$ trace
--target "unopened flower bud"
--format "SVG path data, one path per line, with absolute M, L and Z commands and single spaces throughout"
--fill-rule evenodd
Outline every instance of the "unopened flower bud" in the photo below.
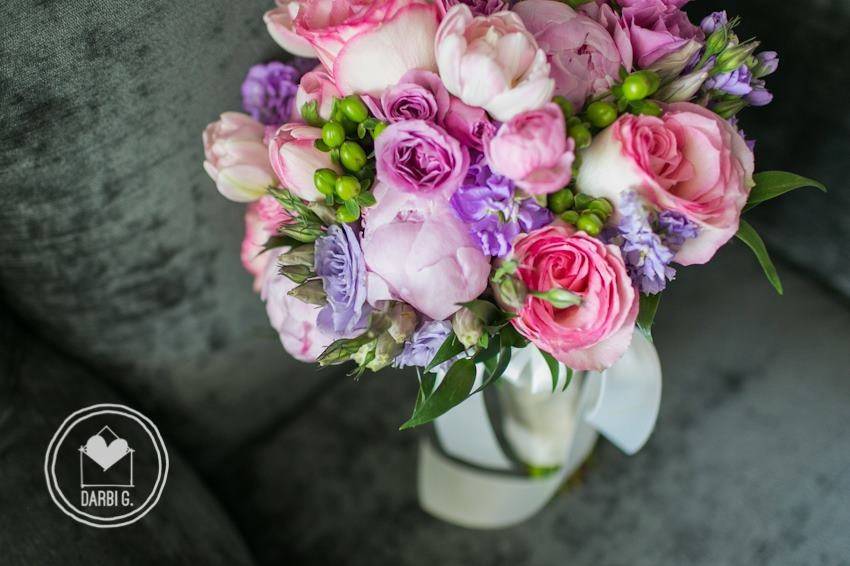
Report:
M 708 72 L 702 71 L 682 76 L 668 84 L 658 91 L 657 96 L 658 100 L 670 103 L 688 101 L 694 97 L 708 78 Z
M 286 277 L 297 284 L 301 284 L 315 275 L 312 271 L 311 267 L 303 265 L 284 265 L 280 267 L 280 274 Z
M 778 54 L 774 51 L 767 51 L 759 53 L 755 56 L 756 64 L 750 69 L 754 78 L 762 78 L 773 73 L 777 70 L 779 63 L 779 59 Z
M 545 292 L 534 292 L 532 295 L 548 302 L 553 305 L 556 309 L 565 309 L 572 306 L 580 305 L 582 302 L 582 297 L 567 290 L 559 288 L 553 288 Z
M 730 119 L 742 109 L 747 106 L 747 102 L 739 98 L 734 98 L 736 99 L 722 101 L 712 105 L 711 109 L 720 116 L 725 119 Z
M 729 31 L 726 25 L 716 28 L 708 37 L 706 41 L 705 52 L 705 56 L 712 56 L 720 53 L 729 45 Z
M 351 356 L 351 360 L 355 362 L 359 366 L 363 366 L 369 363 L 372 354 L 376 347 L 377 339 L 365 343 Z
M 288 295 L 292 296 L 303 302 L 315 305 L 323 306 L 327 303 L 327 298 L 323 287 L 322 280 L 314 279 L 301 284 L 290 291 Z
M 464 307 L 455 313 L 452 319 L 452 328 L 459 341 L 463 344 L 465 348 L 470 348 L 478 343 L 483 333 L 483 322 L 469 309 Z
M 374 353 L 374 357 L 370 362 L 366 364 L 367 368 L 373 371 L 378 371 L 389 366 L 402 350 L 402 345 L 396 342 L 388 333 L 384 333 L 376 340 Z
M 728 48 L 717 56 L 716 64 L 712 69 L 712 74 L 719 74 L 733 71 L 737 69 L 745 63 L 759 45 L 759 42 L 755 41 L 736 45 L 733 47 Z
M 492 286 L 496 300 L 503 308 L 509 311 L 514 311 L 523 309 L 527 295 L 527 290 L 524 284 L 517 278 L 510 276 L 504 276 L 499 283 L 494 283 Z
M 701 50 L 702 46 L 696 40 L 689 40 L 684 46 L 673 52 L 663 57 L 651 65 L 648 70 L 653 71 L 663 79 L 668 80 L 679 76 L 694 58 L 695 55 Z
M 313 244 L 305 244 L 293 248 L 283 254 L 279 255 L 278 260 L 279 264 L 283 266 L 306 266 L 312 268 L 315 262 L 315 249 Z
M 304 243 L 308 243 L 315 242 L 324 232 L 319 226 L 313 226 L 286 225 L 280 229 L 281 234 L 287 236 Z
M 418 318 L 415 310 L 408 304 L 399 302 L 392 305 L 388 313 L 388 317 L 390 321 L 390 325 L 387 332 L 397 343 L 402 344 L 412 336 L 417 326 Z

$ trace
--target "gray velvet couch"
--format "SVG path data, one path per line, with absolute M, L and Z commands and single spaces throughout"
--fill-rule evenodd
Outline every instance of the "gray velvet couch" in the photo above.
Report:
M 238 109 L 240 80 L 250 64 L 283 55 L 267 36 L 261 18 L 270 1 L 7 0 L 0 5 L 0 564 L 11 566 L 90 564 L 412 564 L 826 564 L 850 564 L 850 439 L 847 434 L 850 315 L 845 297 L 850 295 L 850 190 L 850 114 L 847 110 L 850 2 L 827 0 L 808 5 L 752 0 L 726 3 L 745 18 L 744 29 L 782 52 L 782 70 L 772 82 L 777 101 L 765 110 L 749 112 L 745 127 L 757 140 L 760 169 L 783 168 L 817 177 L 832 187 L 830 197 L 802 193 L 758 211 L 752 222 L 765 234 L 786 278 L 786 299 L 775 298 L 746 249 L 733 244 L 713 266 L 685 271 L 662 307 L 657 338 L 667 377 L 664 406 L 656 436 L 644 452 L 630 460 L 608 445 L 600 446 L 585 480 L 524 526 L 498 533 L 473 533 L 434 521 L 417 508 L 414 489 L 416 433 L 397 433 L 415 393 L 415 380 L 403 372 L 352 384 L 342 373 L 318 372 L 285 356 L 238 261 L 242 208 L 222 199 L 202 170 L 201 130 L 223 110 Z M 172 472 L 161 503 L 139 524 L 102 532 L 75 523 L 60 513 L 48 498 L 41 469 L 49 438 L 67 415 L 88 404 L 119 401 L 144 411 L 159 425 L 173 458 Z M 695 12 L 722 4 L 703 2 Z

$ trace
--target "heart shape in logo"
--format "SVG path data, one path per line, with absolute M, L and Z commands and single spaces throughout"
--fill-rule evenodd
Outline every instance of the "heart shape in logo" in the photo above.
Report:
M 99 435 L 94 435 L 89 438 L 85 447 L 85 453 L 105 471 L 107 470 L 129 453 L 129 447 L 126 440 L 119 438 L 115 439 L 107 445 L 105 439 Z

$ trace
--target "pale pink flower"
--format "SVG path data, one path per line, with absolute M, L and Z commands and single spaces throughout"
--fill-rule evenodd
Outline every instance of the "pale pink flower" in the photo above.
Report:
M 258 199 L 266 193 L 268 188 L 277 185 L 268 155 L 268 150 L 264 142 L 264 126 L 252 118 L 244 114 L 232 112 L 221 114 L 220 120 L 207 126 L 203 134 L 205 157 L 204 167 L 209 176 L 214 180 L 220 193 L 230 200 L 237 202 L 250 202 Z

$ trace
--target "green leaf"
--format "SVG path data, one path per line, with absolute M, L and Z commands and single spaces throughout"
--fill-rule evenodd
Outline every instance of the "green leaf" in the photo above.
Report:
M 473 394 L 478 393 L 499 379 L 507 368 L 511 359 L 511 346 L 509 345 L 502 344 L 499 349 L 498 360 L 494 366 L 487 365 L 488 373 L 480 386 Z
M 551 374 L 552 382 L 552 392 L 554 393 L 557 388 L 559 380 L 560 364 L 551 354 L 542 350 L 539 350 L 541 354 L 546 362 Z
M 660 301 L 661 293 L 652 295 L 640 295 L 640 301 L 639 312 L 636 323 L 638 327 L 651 342 L 651 331 Z
M 425 398 L 416 407 L 412 416 L 408 421 L 401 425 L 400 430 L 405 430 L 431 422 L 465 400 L 473 387 L 476 375 L 475 365 L 470 359 L 462 359 L 455 362 L 446 374 L 442 381 L 433 393 Z
M 490 301 L 480 300 L 474 300 L 459 305 L 468 309 L 486 326 L 499 326 L 504 324 L 516 316 L 504 311 Z
M 269 250 L 285 246 L 295 247 L 302 245 L 302 242 L 286 236 L 280 235 L 276 235 L 270 237 L 265 243 L 261 252 L 259 253 L 264 253 Z
M 810 187 L 817 188 L 823 192 L 827 192 L 827 188 L 821 183 L 815 180 L 800 176 L 792 173 L 779 171 L 766 171 L 754 175 L 755 186 L 751 192 L 746 206 L 744 210 L 747 211 L 752 209 L 762 203 L 799 188 Z
M 464 351 L 464 346 L 457 338 L 453 331 L 452 331 L 438 350 L 434 357 L 425 369 L 426 372 L 430 372 L 435 367 L 449 360 Z
M 783 287 L 776 269 L 769 255 L 762 239 L 751 225 L 742 219 L 736 236 L 750 248 L 756 256 L 767 278 L 779 294 L 783 295 Z
M 348 200 L 343 203 L 345 208 L 353 217 L 359 217 L 361 212 L 360 206 L 356 200 Z
M 358 204 L 362 207 L 367 208 L 372 206 L 376 204 L 376 199 L 371 192 L 363 192 L 356 197 Z
M 566 378 L 564 386 L 562 390 L 562 391 L 566 391 L 574 377 L 574 370 L 571 368 L 567 367 L 566 370 Z
M 436 380 L 436 374 L 432 372 L 428 372 L 419 379 L 420 386 L 414 411 L 414 415 L 418 411 L 427 398 L 431 396 L 433 392 Z

